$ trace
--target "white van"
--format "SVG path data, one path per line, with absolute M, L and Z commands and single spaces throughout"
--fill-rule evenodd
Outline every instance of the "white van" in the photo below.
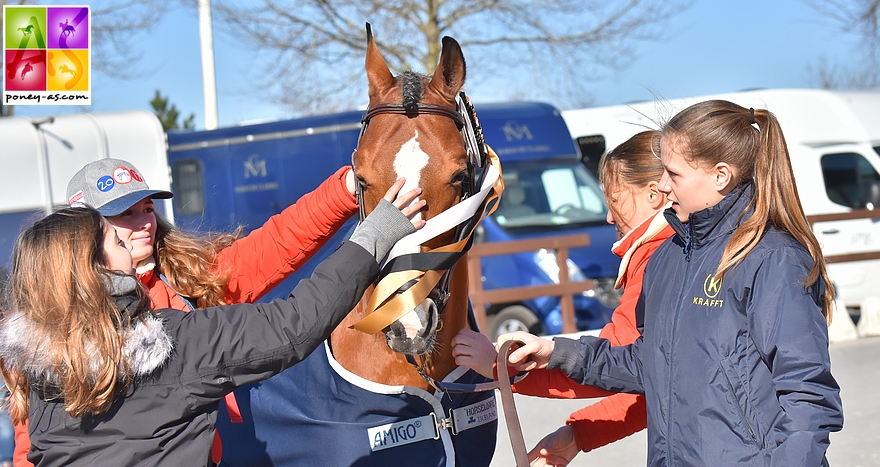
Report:
M 880 213 L 880 187 L 880 91 L 849 92 L 803 89 L 769 89 L 726 94 L 565 111 L 563 116 L 588 165 L 597 163 L 599 156 L 640 131 L 660 128 L 664 122 L 691 104 L 712 99 L 723 99 L 748 107 L 768 109 L 777 116 L 786 138 L 802 204 L 827 259 L 829 275 L 836 288 L 838 299 L 844 302 L 850 314 L 857 319 L 864 299 L 880 295 Z

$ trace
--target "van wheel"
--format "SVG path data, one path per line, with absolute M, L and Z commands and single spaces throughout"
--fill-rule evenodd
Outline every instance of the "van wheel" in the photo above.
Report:
M 497 313 L 488 317 L 487 321 L 490 339 L 494 342 L 499 335 L 511 332 L 522 331 L 534 333 L 538 333 L 539 319 L 527 307 L 520 305 L 513 305 L 502 309 Z

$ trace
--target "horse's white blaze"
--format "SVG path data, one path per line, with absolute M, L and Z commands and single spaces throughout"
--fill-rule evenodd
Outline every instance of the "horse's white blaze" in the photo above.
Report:
M 404 143 L 396 155 L 393 166 L 397 174 L 397 178 L 405 177 L 406 181 L 400 193 L 404 193 L 418 187 L 421 179 L 421 171 L 427 166 L 429 159 L 429 155 L 422 150 L 418 141 L 418 130 L 413 137 L 413 138 Z M 417 315 L 413 312 L 409 312 L 398 320 L 405 328 L 407 337 L 412 338 L 418 334 L 422 327 Z M 418 253 L 420 249 L 416 245 L 410 253 Z M 417 213 L 414 219 L 421 219 L 421 213 Z M 413 202 L 419 201 L 418 196 Z
M 429 159 L 429 155 L 422 151 L 420 144 L 417 140 L 418 136 L 417 130 L 413 138 L 404 143 L 396 155 L 393 165 L 398 178 L 405 177 L 406 181 L 401 193 L 409 191 L 419 186 L 422 170 L 427 166 Z M 421 219 L 421 213 L 417 213 L 415 219 Z M 416 198 L 414 202 L 420 199 Z

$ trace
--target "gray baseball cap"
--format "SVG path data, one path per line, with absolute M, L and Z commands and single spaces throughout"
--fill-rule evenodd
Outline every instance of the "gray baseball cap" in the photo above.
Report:
M 173 197 L 172 192 L 161 190 L 151 190 L 144 179 L 132 164 L 126 161 L 117 159 L 100 159 L 86 165 L 74 175 L 68 184 L 67 193 L 69 204 L 73 206 L 85 204 L 94 208 L 106 217 L 119 215 L 137 203 L 146 198 L 168 199 Z

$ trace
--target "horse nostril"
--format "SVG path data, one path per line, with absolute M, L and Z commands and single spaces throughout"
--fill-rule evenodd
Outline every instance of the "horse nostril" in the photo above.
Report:
M 425 354 L 433 345 L 438 321 L 437 304 L 431 299 L 426 299 L 414 309 L 386 328 L 386 342 L 391 349 L 399 353 L 418 355 Z

